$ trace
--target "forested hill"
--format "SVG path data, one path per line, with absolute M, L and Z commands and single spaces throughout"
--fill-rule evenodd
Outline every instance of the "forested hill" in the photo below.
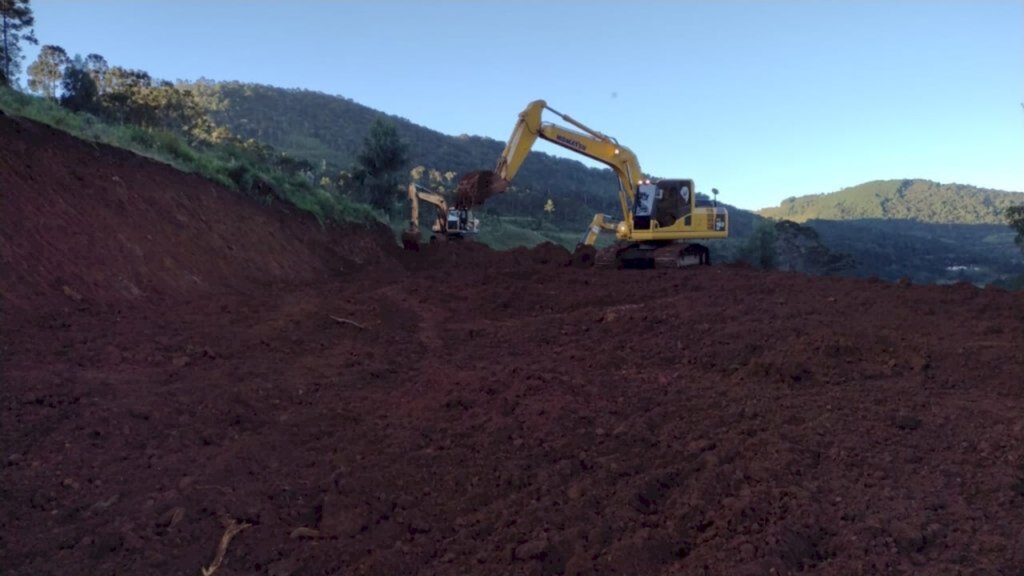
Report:
M 334 169 L 346 170 L 353 164 L 373 121 L 381 116 L 390 119 L 409 146 L 410 168 L 421 165 L 429 169 L 460 174 L 470 171 L 493 168 L 504 146 L 502 141 L 474 136 L 449 136 L 396 116 L 391 116 L 348 99 L 312 91 L 233 82 L 216 82 L 191 85 L 221 103 L 210 113 L 213 120 L 241 138 L 252 138 L 319 166 L 323 163 Z M 545 198 L 552 196 L 565 217 L 567 212 L 579 212 L 579 216 L 589 218 L 596 211 L 615 209 L 617 181 L 610 170 L 590 168 L 577 161 L 557 157 L 541 152 L 532 152 L 524 163 L 513 184 L 523 192 L 502 202 L 507 209 L 516 210 L 521 207 L 509 204 L 526 203 L 540 211 Z M 516 119 L 515 114 L 510 114 L 508 120 L 510 133 Z M 570 201 L 559 204 L 559 198 Z
M 762 209 L 758 213 L 763 216 L 800 222 L 811 220 L 849 220 L 882 219 L 914 220 L 927 223 L 948 224 L 1005 224 L 1004 211 L 1008 206 L 1024 203 L 1024 193 L 1002 191 L 957 184 L 942 184 L 927 180 L 889 180 L 869 182 L 828 194 L 814 195 L 787 199 L 778 207 Z
M 347 167 L 353 164 L 373 121 L 382 117 L 390 119 L 411 147 L 413 162 L 435 168 L 467 171 L 493 165 L 502 147 L 496 140 L 469 137 L 461 138 L 450 137 L 397 116 L 392 116 L 345 98 L 313 91 L 234 82 L 216 82 L 205 88 L 222 99 L 222 105 L 211 114 L 215 122 L 226 127 L 239 137 L 258 140 L 294 156 L 317 162 L 324 160 L 334 166 Z

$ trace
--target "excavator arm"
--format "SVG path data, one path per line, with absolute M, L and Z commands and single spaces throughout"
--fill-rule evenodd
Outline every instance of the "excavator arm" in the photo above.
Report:
M 583 237 L 579 243 L 579 245 L 593 246 L 596 242 L 602 231 L 612 232 L 616 232 L 621 222 L 617 223 L 609 216 L 598 212 L 593 218 L 591 223 Z
M 435 222 L 432 226 L 432 230 L 447 235 L 447 222 L 448 208 L 447 203 L 441 195 L 432 192 L 414 183 L 410 183 L 407 190 L 410 206 L 410 218 L 408 226 L 402 234 L 402 243 L 405 248 L 411 250 L 417 250 L 421 236 L 419 224 L 419 206 L 420 200 L 432 205 L 436 208 Z
M 630 149 L 621 145 L 613 138 L 590 128 L 582 123 L 548 106 L 544 100 L 537 100 L 530 103 L 520 115 L 512 133 L 498 161 L 494 171 L 496 176 L 495 186 L 504 189 L 516 174 L 538 137 L 598 161 L 610 167 L 616 174 L 620 187 L 620 201 L 623 214 L 628 214 L 635 199 L 635 187 L 643 176 L 637 157 Z M 545 109 L 579 130 L 570 129 L 542 120 L 542 115 Z
M 439 194 L 430 191 L 412 182 L 407 189 L 411 207 L 410 223 L 409 230 L 419 232 L 419 202 L 422 201 L 434 206 L 436 210 L 436 221 L 431 230 L 442 233 L 447 233 L 447 221 L 448 207 L 445 198 Z

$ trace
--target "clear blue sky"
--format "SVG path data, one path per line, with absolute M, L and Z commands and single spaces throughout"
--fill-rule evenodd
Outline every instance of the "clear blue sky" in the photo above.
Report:
M 144 69 L 158 78 L 236 80 L 310 89 L 338 95 L 451 135 L 466 133 L 506 140 L 519 111 L 531 100 L 544 98 L 551 106 L 619 139 L 636 152 L 645 171 L 660 177 L 693 177 L 700 190 L 721 189 L 721 200 L 749 209 L 773 205 L 788 196 L 828 192 L 874 179 L 923 178 L 1024 192 L 1024 0 L 613 1 L 595 0 L 280 1 L 178 0 L 33 0 L 40 43 L 61 45 L 71 54 L 100 53 L 113 65 Z M 582 158 L 539 141 L 535 149 L 578 159 Z

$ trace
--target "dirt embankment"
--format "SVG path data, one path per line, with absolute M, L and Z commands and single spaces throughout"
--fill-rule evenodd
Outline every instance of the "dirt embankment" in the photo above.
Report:
M 232 540 L 218 574 L 310 575 L 315 574 L 1016 574 L 1024 563 L 1024 303 L 1020 294 L 965 286 L 926 287 L 715 266 L 681 271 L 620 271 L 566 268 L 558 247 L 497 253 L 468 242 L 407 254 L 371 233 L 331 231 L 125 153 L 82 144 L 44 128 L 0 118 L 4 314 L 0 398 L 0 563 L 5 574 L 195 574 L 213 561 L 227 518 L 250 525 Z
M 84 143 L 52 128 L 23 119 L 1 116 L 0 121 L 0 175 L 0 259 L 5 273 L 0 278 L 0 295 L 8 306 L 25 307 L 63 290 L 97 302 L 130 299 L 146 295 L 174 297 L 227 289 L 246 289 L 281 282 L 300 282 L 353 271 L 367 262 L 383 260 L 393 241 L 379 230 L 341 230 L 321 227 L 313 218 L 280 203 L 266 207 L 194 175 L 186 175 L 170 167 L 115 148 Z

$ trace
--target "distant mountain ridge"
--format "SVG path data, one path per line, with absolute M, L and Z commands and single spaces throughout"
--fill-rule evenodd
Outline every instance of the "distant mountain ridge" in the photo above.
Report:
M 347 170 L 352 166 L 372 123 L 378 118 L 386 118 L 393 122 L 399 134 L 409 145 L 410 168 L 420 165 L 443 172 L 451 171 L 459 174 L 493 167 L 506 144 L 494 139 L 470 135 L 450 136 L 422 126 L 402 117 L 387 114 L 346 98 L 303 89 L 286 89 L 263 85 L 234 82 L 204 82 L 189 85 L 222 103 L 209 112 L 214 122 L 227 128 L 237 136 L 261 141 L 294 157 L 304 159 L 318 166 L 323 163 L 337 170 Z M 614 210 L 617 206 L 617 181 L 611 170 L 587 167 L 581 162 L 534 151 L 525 160 L 513 184 L 520 191 L 516 194 L 505 194 L 494 202 L 496 209 L 519 211 L 526 209 L 541 211 L 547 197 L 555 198 L 557 216 L 588 222 L 595 212 Z M 515 112 L 507 117 L 510 134 L 516 120 Z
M 270 145 L 293 156 L 316 162 L 324 161 L 343 169 L 354 163 L 365 136 L 376 119 L 382 117 L 391 120 L 404 138 L 410 143 L 413 163 L 466 171 L 480 169 L 479 162 L 488 157 L 492 165 L 501 151 L 498 141 L 473 137 L 452 137 L 417 124 L 407 119 L 377 110 L 343 97 L 304 89 L 288 89 L 271 86 L 227 81 L 203 85 L 203 90 L 216 94 L 224 105 L 210 112 L 213 120 L 243 138 L 252 138 Z
M 1024 193 L 995 190 L 960 184 L 944 184 L 922 179 L 872 181 L 831 193 L 788 198 L 777 207 L 767 208 L 757 211 L 761 216 L 803 222 L 810 220 L 852 220 L 875 219 L 911 220 L 939 224 L 1005 224 L 1003 213 L 1007 207 L 1017 204 L 1024 204 Z

